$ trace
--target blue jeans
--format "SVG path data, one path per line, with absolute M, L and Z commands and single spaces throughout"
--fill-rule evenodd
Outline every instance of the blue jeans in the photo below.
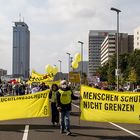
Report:
M 67 130 L 65 131 L 70 131 L 70 111 L 64 111 L 60 113 L 60 127 L 62 131 Z

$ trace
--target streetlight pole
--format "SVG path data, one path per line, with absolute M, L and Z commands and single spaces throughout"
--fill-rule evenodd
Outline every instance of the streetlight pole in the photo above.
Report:
M 83 46 L 84 42 L 80 41 L 77 42 L 81 44 L 81 81 L 82 83 L 82 79 L 83 69 Z
M 71 54 L 67 52 L 66 54 L 68 55 L 68 74 L 70 71 L 70 56 Z
M 60 74 L 61 72 L 61 65 L 62 61 L 60 60 L 57 61 L 60 62 Z
M 59 75 L 59 79 L 61 79 L 61 65 L 62 61 L 60 60 L 57 61 L 60 63 L 60 70 Z
M 117 92 L 119 89 L 119 13 L 122 12 L 118 9 L 112 7 L 111 10 L 117 12 L 117 35 L 116 44 L 117 58 L 116 72 L 117 80 Z
M 70 66 L 70 56 L 71 54 L 67 52 L 66 54 L 68 55 L 68 80 L 69 82 L 69 78 Z

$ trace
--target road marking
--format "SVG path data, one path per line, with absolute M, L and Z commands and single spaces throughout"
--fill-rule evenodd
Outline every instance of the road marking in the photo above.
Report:
M 114 123 L 110 122 L 109 123 L 123 130 L 128 133 L 130 133 L 130 134 L 135 136 L 139 138 L 140 138 L 140 136 L 134 133 L 133 132 L 126 129 Z
M 72 105 L 78 108 L 81 108 L 79 106 L 72 103 Z
M 25 128 L 22 140 L 27 140 L 28 136 L 29 129 L 29 125 L 25 125 Z
M 136 134 L 131 131 L 129 131 L 129 130 L 122 127 L 114 123 L 110 122 L 107 122 L 115 126 L 128 133 L 135 136 L 136 137 L 140 138 L 140 136 Z M 72 103 L 72 105 L 78 108 L 81 108 L 79 106 Z

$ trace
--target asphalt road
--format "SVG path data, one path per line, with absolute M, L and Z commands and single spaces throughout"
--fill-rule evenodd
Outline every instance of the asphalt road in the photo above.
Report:
M 1 121 L 0 124 L 0 140 L 139 140 L 140 138 L 140 125 L 134 124 L 124 124 L 106 123 L 100 123 L 83 121 L 79 121 L 79 110 L 78 106 L 74 104 L 73 107 L 71 114 L 71 130 L 72 134 L 71 136 L 67 136 L 64 134 L 60 134 L 58 125 L 55 127 L 51 126 L 51 123 L 50 118 L 46 118 L 26 119 L 19 120 L 5 121 Z

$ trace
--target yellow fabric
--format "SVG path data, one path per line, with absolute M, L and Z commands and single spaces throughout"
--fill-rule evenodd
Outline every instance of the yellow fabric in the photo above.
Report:
M 47 91 L 38 92 L 38 93 L 31 94 L 20 96 L 14 96 L 4 97 L 0 97 L 0 120 L 7 120 L 16 119 L 27 118 L 42 117 L 46 117 L 50 116 L 50 110 L 48 94 L 49 96 L 49 90 L 45 90 Z
M 51 102 L 56 103 L 56 92 L 52 91 L 52 93 Z
M 80 104 L 81 114 L 80 118 L 83 120 L 90 121 L 105 122 L 109 122 L 128 123 L 135 123 L 140 124 L 140 93 L 125 92 L 121 92 L 109 91 L 101 90 L 85 86 L 81 86 L 81 92 L 80 90 L 81 98 L 82 98 Z
M 53 81 L 54 77 L 54 75 L 52 74 L 40 74 L 33 71 L 31 74 L 31 75 L 28 81 L 26 82 L 29 84 L 34 82 L 43 83 L 41 82 L 46 82 Z
M 60 96 L 60 102 L 63 104 L 67 104 L 71 103 L 71 96 L 72 92 L 69 90 L 67 91 L 59 90 Z

